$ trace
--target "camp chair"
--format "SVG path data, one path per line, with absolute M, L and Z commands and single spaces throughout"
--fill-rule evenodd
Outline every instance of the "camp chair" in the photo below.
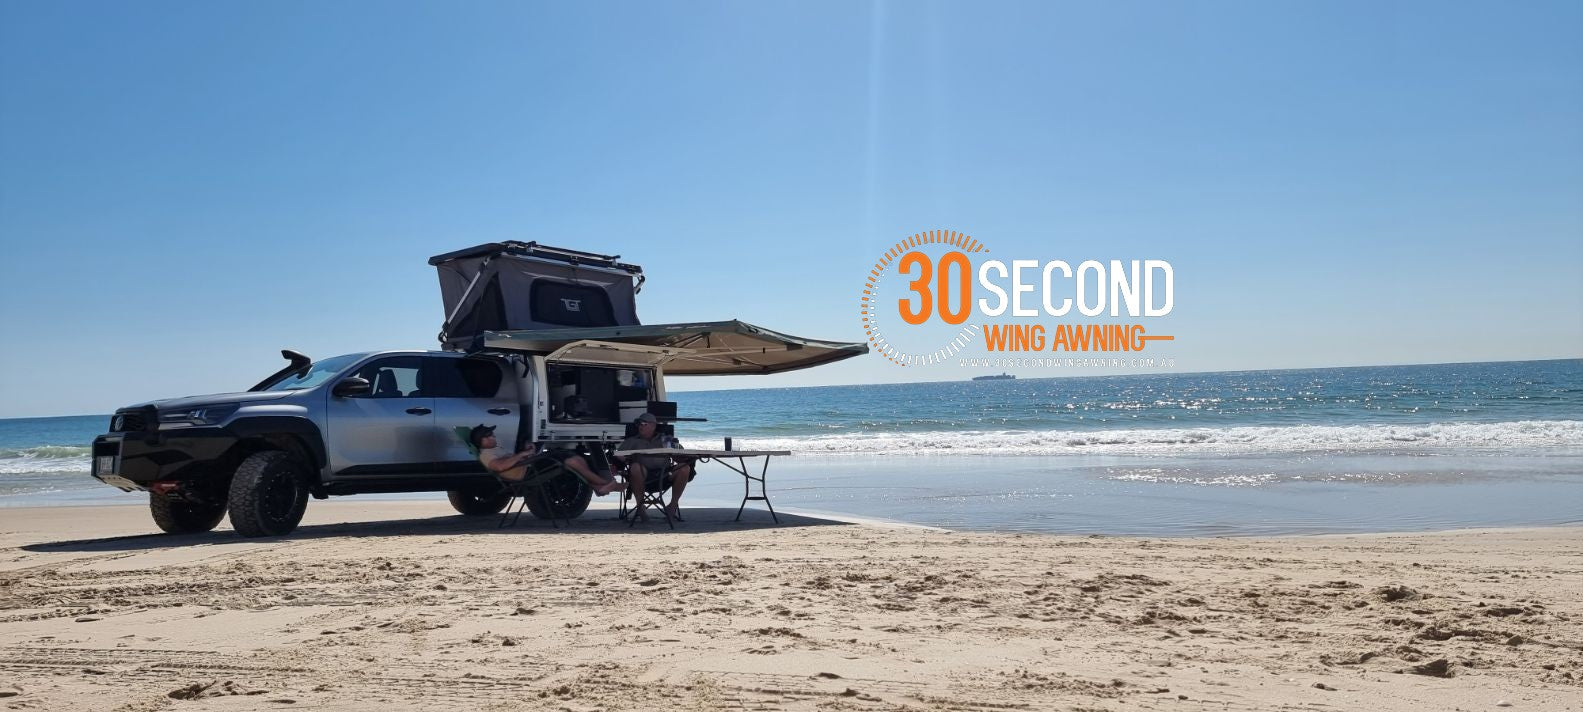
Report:
M 643 491 L 636 491 L 631 486 L 632 479 L 624 474 L 627 468 L 623 468 L 623 477 L 629 484 L 620 501 L 618 517 L 628 522 L 630 528 L 639 520 L 638 513 L 651 508 L 658 508 L 670 529 L 674 530 L 674 523 L 666 506 L 665 496 L 672 486 L 674 476 L 667 471 L 656 473 L 646 471 Z M 660 426 L 660 434 L 672 435 L 674 426 L 666 424 Z M 629 422 L 626 427 L 626 437 L 636 436 L 636 426 Z M 630 498 L 633 502 L 629 507 L 628 503 Z
M 536 457 L 525 462 L 526 472 L 522 480 L 516 481 L 507 480 L 498 473 L 490 470 L 503 490 L 512 497 L 503 512 L 497 528 L 506 527 L 508 517 L 513 528 L 527 506 L 529 495 L 538 497 L 544 512 L 549 515 L 553 527 L 560 529 L 559 517 L 560 509 L 553 506 L 544 486 L 556 478 L 569 474 L 557 459 L 547 457 Z M 467 446 L 470 453 L 476 458 L 479 454 L 478 448 L 470 440 L 471 427 L 459 426 L 453 430 Z M 569 529 L 570 518 L 564 517 Z M 517 507 L 513 514 L 513 501 Z
M 627 520 L 630 528 L 639 521 L 639 514 L 651 508 L 659 509 L 669 528 L 674 530 L 674 523 L 667 508 L 665 499 L 666 493 L 670 491 L 674 476 L 668 472 L 646 472 L 643 491 L 635 491 L 630 487 L 631 481 L 630 476 L 625 480 L 630 484 L 621 502 L 621 516 Z M 628 496 L 634 500 L 630 508 L 627 503 Z

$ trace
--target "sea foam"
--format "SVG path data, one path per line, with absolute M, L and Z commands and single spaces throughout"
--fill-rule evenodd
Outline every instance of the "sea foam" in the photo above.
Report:
M 1583 421 L 1574 420 L 1406 424 L 1251 426 L 1215 428 L 1181 428 L 1078 430 L 966 430 L 832 434 L 797 436 L 736 438 L 736 449 L 785 449 L 800 455 L 1009 455 L 1032 456 L 1081 455 L 1175 455 L 1198 454 L 1446 452 L 1475 453 L 1510 450 L 1583 451 Z M 0 449 L 0 474 L 87 474 L 90 469 L 89 447 L 39 446 L 26 448 Z
M 90 457 L 91 447 L 44 445 L 24 448 L 0 448 L 0 475 L 55 473 L 88 473 L 90 469 Z
M 1583 449 L 1583 420 L 1482 422 L 1407 424 L 1254 426 L 1215 428 L 1163 428 L 1155 429 L 946 431 L 872 434 L 854 433 L 792 437 L 739 437 L 737 449 L 785 449 L 800 454 L 926 455 L 1130 455 L 1245 454 L 1299 452 L 1392 452 L 1449 450 L 1469 452 L 1540 448 Z

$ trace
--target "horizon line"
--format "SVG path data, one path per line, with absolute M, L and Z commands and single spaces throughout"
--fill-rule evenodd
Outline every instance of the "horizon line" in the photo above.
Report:
M 1153 375 L 1190 375 L 1273 372 L 1278 371 L 1334 370 L 1366 368 L 1495 364 L 1500 363 L 1535 363 L 1551 361 L 1583 361 L 1583 355 L 1545 358 L 1434 362 L 1426 363 L 1393 363 L 1281 368 L 1228 369 L 1193 371 L 1146 371 L 1134 373 L 1107 374 L 1059 375 L 1040 376 L 1025 378 L 1019 376 L 1016 380 L 1040 380 L 1060 378 L 1102 378 Z M 785 386 L 758 388 L 734 388 L 685 391 L 673 391 L 667 388 L 667 393 L 693 393 L 756 390 L 775 390 L 873 385 L 903 385 L 956 382 L 963 379 L 943 379 L 939 380 L 904 381 L 857 384 L 836 384 Z M 1102 358 L 1098 357 L 1070 357 L 1075 358 Z

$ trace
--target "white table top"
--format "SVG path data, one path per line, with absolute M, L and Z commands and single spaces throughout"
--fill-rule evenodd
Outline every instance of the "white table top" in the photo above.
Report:
M 787 450 L 734 450 L 700 449 L 656 448 L 621 450 L 614 451 L 616 456 L 621 457 L 636 455 L 659 455 L 721 458 L 736 457 L 788 456 L 792 453 Z

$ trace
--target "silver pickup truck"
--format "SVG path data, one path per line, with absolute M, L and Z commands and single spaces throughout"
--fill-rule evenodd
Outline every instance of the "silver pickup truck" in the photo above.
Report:
M 246 537 L 289 534 L 301 520 L 309 497 L 370 493 L 443 491 L 462 515 L 499 513 L 510 499 L 455 433 L 456 427 L 493 424 L 500 442 L 578 450 L 599 467 L 637 414 L 654 412 L 668 423 L 681 420 L 666 397 L 664 376 L 773 373 L 818 365 L 865 353 L 866 345 L 796 338 L 737 321 L 641 325 L 635 315 L 635 297 L 644 281 L 640 268 L 607 256 L 527 243 L 486 244 L 430 259 L 439 270 L 447 317 L 439 337 L 444 351 L 391 351 L 342 355 L 315 361 L 293 351 L 282 351 L 289 364 L 245 392 L 152 401 L 116 410 L 107 433 L 93 440 L 92 476 L 125 491 L 147 492 L 154 522 L 167 533 L 191 533 L 212 530 L 228 513 L 234 530 Z M 577 517 L 586 509 L 592 494 L 581 479 L 567 475 L 553 482 L 547 502 L 528 501 L 536 516 Z

